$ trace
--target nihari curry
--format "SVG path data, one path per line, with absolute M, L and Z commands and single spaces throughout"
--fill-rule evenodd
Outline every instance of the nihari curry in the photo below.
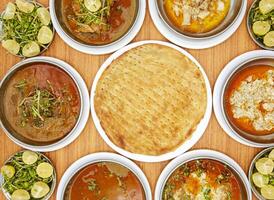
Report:
M 144 191 L 142 185 L 138 179 L 135 174 L 125 167 L 119 164 L 111 162 L 102 162 L 98 163 L 91 164 L 84 168 L 79 172 L 75 176 L 72 180 L 67 189 L 66 194 L 65 200 L 86 200 L 88 199 L 97 200 L 145 200 Z
M 130 28 L 134 22 L 136 14 L 137 6 L 137 0 L 63 0 L 62 5 L 63 19 L 67 27 L 74 36 L 84 42 L 88 44 L 95 44 L 97 45 L 110 43 L 118 39 L 124 35 Z
M 209 200 L 213 199 L 224 200 L 242 200 L 239 182 L 235 176 L 229 168 L 225 165 L 217 161 L 213 160 L 205 159 L 195 160 L 186 163 L 181 166 L 173 172 L 167 181 L 163 191 L 162 200 L 189 200 L 200 199 Z
M 9 125 L 20 137 L 36 142 L 54 142 L 66 136 L 74 127 L 78 119 L 80 108 L 80 96 L 76 85 L 72 78 L 64 71 L 53 65 L 46 63 L 32 63 L 15 72 L 8 81 L 5 90 L 3 102 L 4 114 Z
M 210 31 L 217 27 L 225 18 L 229 10 L 230 6 L 230 0 L 164 0 L 164 6 L 165 12 L 167 16 L 172 23 L 176 27 L 184 32 L 193 33 L 205 33 Z

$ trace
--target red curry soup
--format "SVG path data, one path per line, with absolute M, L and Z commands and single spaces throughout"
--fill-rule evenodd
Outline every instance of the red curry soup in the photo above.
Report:
M 256 65 L 245 68 L 234 75 L 227 85 L 224 96 L 224 104 L 226 113 L 228 118 L 231 123 L 241 130 L 251 135 L 265 135 L 272 134 L 274 130 L 274 67 L 267 65 Z
M 233 200 L 242 200 L 241 189 L 240 185 L 237 179 L 231 170 L 227 166 L 222 163 L 218 161 L 207 159 L 201 159 L 197 160 L 190 161 L 182 165 L 171 174 L 166 183 L 163 192 L 162 196 L 162 200 L 185 200 L 204 199 Z
M 31 63 L 16 71 L 5 84 L 5 89 L 3 97 L 3 110 L 6 122 L 10 126 L 11 132 L 16 133 L 17 138 L 21 138 L 38 144 L 45 143 L 45 144 L 54 142 L 63 138 L 73 129 L 77 122 L 80 111 L 81 102 L 77 86 L 72 78 L 67 73 L 56 66 L 48 63 Z
M 98 45 L 107 44 L 117 40 L 125 34 L 130 29 L 134 22 L 136 17 L 137 9 L 138 5 L 137 4 L 138 0 L 62 0 L 62 17 L 65 24 L 71 34 L 85 43 L 90 44 Z
M 71 180 L 66 190 L 65 200 L 114 200 L 145 200 L 145 196 L 144 192 L 143 187 L 139 180 L 134 173 L 127 168 L 119 164 L 111 162 L 100 162 L 98 163 L 91 164 L 85 167 L 74 176 Z

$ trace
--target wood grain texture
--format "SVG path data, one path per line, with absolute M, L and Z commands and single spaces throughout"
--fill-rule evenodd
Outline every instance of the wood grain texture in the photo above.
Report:
M 235 57 L 245 52 L 253 50 L 258 48 L 249 37 L 246 26 L 246 17 L 240 27 L 234 34 L 234 35 L 225 42 L 213 48 L 202 50 L 188 50 L 201 64 L 204 68 L 209 78 L 212 88 L 220 72 L 227 63 Z M 53 162 L 57 170 L 58 182 L 65 170 L 75 161 L 81 157 L 91 153 L 104 151 L 113 152 L 102 139 L 97 132 L 90 116 L 90 118 L 82 134 L 70 145 L 60 150 L 46 154 Z M 216 150 L 225 153 L 237 161 L 247 173 L 252 158 L 261 150 L 260 149 L 248 147 L 238 143 L 229 137 L 220 127 L 213 113 L 208 127 L 205 133 L 201 139 L 192 149 L 200 149 L 202 148 Z M 90 90 L 94 77 L 100 66 L 109 55 L 99 56 L 94 56 L 81 53 L 71 48 L 63 42 L 57 34 L 56 35 L 53 42 L 49 49 L 42 55 L 55 57 L 64 60 L 70 64 L 81 74 Z M 138 41 L 151 39 L 167 41 L 158 31 L 153 24 L 147 8 L 146 18 L 141 30 L 134 41 Z M 20 147 L 15 144 L 0 129 L 0 166 L 2 166 L 5 160 L 12 154 L 21 149 Z M 152 164 L 137 162 L 147 176 L 151 186 L 152 191 L 154 191 L 157 179 L 162 170 L 168 162 L 164 162 Z M 0 77 L 1 79 L 11 66 L 20 61 L 20 59 L 7 53 L 1 46 L 0 48 Z M 3 10 L 6 4 L 10 0 L 1 0 L 0 10 Z M 48 0 L 40 0 L 41 4 L 48 5 Z M 56 189 L 55 193 L 51 200 L 56 199 Z M 0 200 L 5 199 L 0 193 Z M 249 6 L 253 0 L 248 0 Z

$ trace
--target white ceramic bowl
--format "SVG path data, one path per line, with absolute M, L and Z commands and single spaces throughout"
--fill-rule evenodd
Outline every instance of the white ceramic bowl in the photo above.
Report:
M 87 122 L 89 115 L 89 96 L 88 91 L 86 85 L 84 81 L 78 72 L 71 66 L 67 63 L 61 60 L 54 58 L 50 57 L 46 57 L 40 56 L 42 57 L 36 57 L 27 59 L 20 62 L 14 65 L 6 74 L 3 78 L 0 83 L 0 89 L 6 79 L 8 79 L 11 74 L 18 69 L 26 64 L 40 62 L 45 63 L 49 63 L 54 65 L 65 71 L 74 81 L 78 89 L 81 101 L 81 105 L 80 112 L 77 123 L 71 131 L 62 139 L 54 143 L 48 145 L 40 146 L 33 145 L 25 143 L 20 140 L 10 133 L 1 120 L 0 123 L 1 127 L 9 138 L 18 145 L 22 147 L 33 151 L 44 152 L 54 151 L 62 148 L 68 145 L 76 139 L 80 134 L 84 128 Z
M 205 131 L 209 122 L 212 110 L 212 97 L 210 84 L 206 74 L 202 67 L 194 57 L 184 50 L 170 43 L 160 41 L 156 41 L 148 40 L 149 41 L 144 41 L 133 43 L 121 49 L 113 54 L 106 60 L 98 71 L 94 80 L 91 91 L 91 98 L 90 96 L 91 104 L 91 111 L 93 120 L 96 127 L 99 133 L 106 143 L 113 149 L 119 153 L 131 159 L 146 162 L 159 162 L 171 159 L 183 153 L 191 148 L 201 137 Z M 205 114 L 203 118 L 200 122 L 190 138 L 182 144 L 182 145 L 172 152 L 157 156 L 151 156 L 139 154 L 135 154 L 127 151 L 117 146 L 109 139 L 107 135 L 104 131 L 96 114 L 94 106 L 94 98 L 97 84 L 100 78 L 103 73 L 112 62 L 114 60 L 130 49 L 146 44 L 158 44 L 170 47 L 180 52 L 186 56 L 198 66 L 204 78 L 207 92 L 207 106 Z
M 103 153 L 96 153 L 85 156 L 81 158 L 72 164 L 65 172 L 62 177 L 58 187 L 56 199 L 60 200 L 64 198 L 64 193 L 65 195 L 66 188 L 72 177 L 78 172 L 85 167 L 91 164 L 101 162 L 112 162 L 123 165 L 125 167 L 132 171 L 136 176 L 139 180 L 143 187 L 145 194 L 146 200 L 152 200 L 152 196 L 150 186 L 148 181 L 145 175 L 142 171 L 135 163 L 128 159 L 124 157 L 117 154 L 111 153 L 105 153 L 101 152 Z
M 218 121 L 220 125 L 227 134 L 235 140 L 245 145 L 262 148 L 266 147 L 273 146 L 274 144 L 268 143 L 261 143 L 249 140 L 245 138 L 240 135 L 229 125 L 228 121 L 225 116 L 225 114 L 223 108 L 223 98 L 224 88 L 226 84 L 226 83 L 231 76 L 231 74 L 241 67 L 246 63 L 252 60 L 263 58 L 273 58 L 274 60 L 274 55 L 272 51 L 262 50 L 255 50 L 257 51 L 253 51 L 245 53 L 235 58 L 226 65 L 219 75 L 215 84 L 213 95 L 213 102 L 214 112 Z
M 231 170 L 241 179 L 243 187 L 246 192 L 247 199 L 243 199 L 246 200 L 252 200 L 252 194 L 248 179 L 247 179 L 246 175 L 240 166 L 232 159 L 226 155 L 222 153 L 216 151 L 208 150 L 195 150 L 186 153 L 180 156 L 173 160 L 166 166 L 162 172 L 159 177 L 156 185 L 154 199 L 157 200 L 162 200 L 162 193 L 167 180 L 170 176 L 177 168 L 183 164 L 193 160 L 202 159 L 210 159 L 218 161 L 225 164 L 230 167 Z
M 149 9 L 151 17 L 156 27 L 159 31 L 165 38 L 179 46 L 188 48 L 193 49 L 203 49 L 212 47 L 217 45 L 223 42 L 229 38 L 233 34 L 234 34 L 240 25 L 245 15 L 246 10 L 247 6 L 247 0 L 243 0 L 240 10 L 236 18 L 230 26 L 223 32 L 213 37 L 200 38 L 196 38 L 185 36 L 179 33 L 169 27 L 166 22 L 164 22 L 159 13 L 156 0 L 150 0 L 149 3 Z M 232 7 L 232 5 L 230 9 L 234 9 Z
M 49 3 L 50 12 L 53 25 L 56 31 L 61 38 L 71 47 L 81 52 L 94 55 L 99 55 L 111 53 L 121 48 L 126 45 L 132 40 L 134 39 L 134 38 L 140 30 L 144 20 L 146 12 L 146 0 L 139 0 L 139 8 L 135 21 L 133 25 L 125 35 L 119 39 L 118 40 L 106 45 L 86 45 L 77 41 L 72 38 L 64 31 L 57 18 L 57 16 L 55 12 L 55 1 L 58 1 L 56 0 L 50 0 Z M 60 1 L 62 0 L 57 0 Z

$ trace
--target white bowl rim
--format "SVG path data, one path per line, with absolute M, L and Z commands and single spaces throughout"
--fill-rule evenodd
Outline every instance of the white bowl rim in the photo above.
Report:
M 126 167 L 134 173 L 139 180 L 143 187 L 146 196 L 146 200 L 152 200 L 152 195 L 149 183 L 144 173 L 137 164 L 136 164 L 132 161 L 120 155 L 114 153 L 102 152 L 97 152 L 99 153 L 95 153 L 87 155 L 81 158 L 76 161 L 66 170 L 61 179 L 57 190 L 57 194 L 56 198 L 59 199 L 63 199 L 63 197 L 66 187 L 70 180 L 78 171 L 82 169 L 86 166 L 93 163 L 102 162 L 106 161 L 107 162 L 115 162 L 122 165 Z
M 252 200 L 252 194 L 250 185 L 247 177 L 245 173 L 241 167 L 238 163 L 228 156 L 220 152 L 212 150 L 202 149 L 197 149 L 199 150 L 194 150 L 187 152 L 171 161 L 163 170 L 160 175 L 157 181 L 155 189 L 154 198 L 155 200 L 159 200 L 163 199 L 161 197 L 162 189 L 167 179 L 170 175 L 170 173 L 174 171 L 177 167 L 190 160 L 194 160 L 205 157 L 226 163 L 236 171 L 242 180 L 247 190 L 248 199 L 246 200 Z
M 80 75 L 72 66 L 65 62 L 56 58 L 44 56 L 40 56 L 36 57 L 30 58 L 20 61 L 11 67 L 1 81 L 0 86 L 7 77 L 7 76 L 19 67 L 23 65 L 28 63 L 39 62 L 45 62 L 50 63 L 55 65 L 66 72 L 74 81 L 78 88 L 81 101 L 81 110 L 77 122 L 71 132 L 67 136 L 55 143 L 49 145 L 39 146 L 27 144 L 17 139 L 16 137 L 12 136 L 2 123 L 0 120 L 0 125 L 6 134 L 13 142 L 22 147 L 29 150 L 40 152 L 48 152 L 57 150 L 63 148 L 71 143 L 80 135 L 86 124 L 89 116 L 89 95 L 87 87 L 84 81 Z
M 233 35 L 241 24 L 244 18 L 247 7 L 247 0 L 243 0 L 243 3 L 240 10 L 236 20 L 235 19 L 234 24 L 229 27 L 223 32 L 213 37 L 203 39 L 201 38 L 197 39 L 195 38 L 191 38 L 187 36 L 184 36 L 169 28 L 159 15 L 156 1 L 149 1 L 149 9 L 150 15 L 154 23 L 154 24 L 160 33 L 167 39 L 173 43 L 179 46 L 191 49 L 204 49 L 208 48 L 213 47 L 223 42 Z
M 272 51 L 266 50 L 255 50 L 253 51 L 247 52 L 236 57 L 229 62 L 223 69 L 219 75 L 215 83 L 213 95 L 213 106 L 215 115 L 217 120 L 219 124 L 226 133 L 227 134 L 232 138 L 238 142 L 245 145 L 252 147 L 264 148 L 267 147 L 272 146 L 274 145 L 270 143 L 268 144 L 262 144 L 250 141 L 242 137 L 238 134 L 228 125 L 223 112 L 222 109 L 222 96 L 223 88 L 227 80 L 234 71 L 244 63 L 245 63 L 250 60 L 258 58 L 269 57 L 273 57 L 274 59 L 273 53 Z
M 57 33 L 62 39 L 63 41 L 71 47 L 83 53 L 94 55 L 102 55 L 111 53 L 121 48 L 129 43 L 133 40 L 140 30 L 143 24 L 145 18 L 146 10 L 146 0 L 139 0 L 139 9 L 134 23 L 130 29 L 126 34 L 116 41 L 107 45 L 99 46 L 92 46 L 81 44 L 78 42 L 74 40 L 66 34 L 60 25 L 56 16 L 54 5 L 56 0 L 50 0 L 49 3 L 50 13 L 53 25 Z
M 193 145 L 197 143 L 204 133 L 206 129 L 210 119 L 212 111 L 212 98 L 211 87 L 207 76 L 204 70 L 197 60 L 190 54 L 186 51 L 179 47 L 173 44 L 166 42 L 154 40 L 146 40 L 144 41 L 136 42 L 126 46 L 113 54 L 104 62 L 98 71 L 94 79 L 93 84 L 91 90 L 90 98 L 91 104 L 91 112 L 94 124 L 97 130 L 106 143 L 113 149 L 117 152 L 131 159 L 144 162 L 159 162 L 169 160 L 180 155 L 190 149 Z M 203 118 L 198 125 L 196 129 L 192 134 L 192 136 L 179 147 L 176 150 L 162 155 L 156 156 L 145 155 L 132 153 L 121 148 L 115 145 L 108 137 L 101 126 L 100 121 L 97 116 L 95 111 L 94 104 L 94 98 L 97 84 L 102 74 L 105 70 L 112 62 L 114 60 L 130 49 L 140 46 L 145 44 L 158 44 L 166 46 L 174 49 L 180 52 L 187 57 L 198 66 L 204 78 L 207 92 L 207 106 L 205 114 Z

